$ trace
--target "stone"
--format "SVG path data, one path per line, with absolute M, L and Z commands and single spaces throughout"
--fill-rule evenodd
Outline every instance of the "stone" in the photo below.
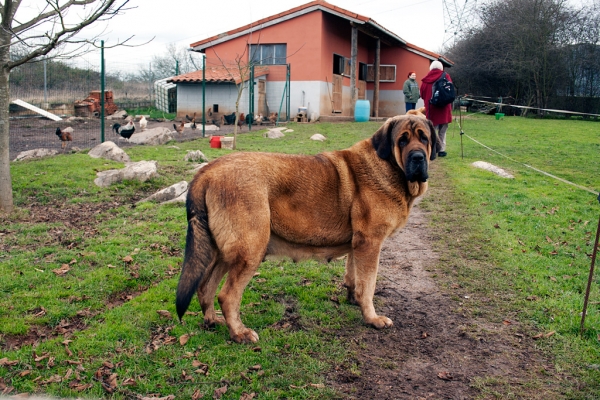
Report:
M 192 150 L 188 151 L 184 159 L 186 161 L 202 161 L 207 162 L 208 158 L 199 150 Z
M 130 162 L 130 157 L 119 147 L 115 143 L 111 141 L 107 141 L 100 144 L 91 149 L 88 153 L 89 156 L 93 158 L 102 158 L 111 160 L 119 162 Z
M 135 133 L 131 137 L 129 140 L 130 143 L 138 144 L 153 145 L 161 145 L 173 140 L 173 134 L 171 130 L 165 127 L 157 127 L 140 132 L 136 129 Z
M 326 140 L 326 137 L 321 134 L 318 133 L 313 135 L 309 138 L 312 140 L 318 141 L 322 141 Z
M 273 128 L 268 130 L 267 132 L 263 133 L 263 137 L 267 138 L 276 139 L 286 136 L 282 133 L 282 130 L 288 129 L 284 127 L 279 127 L 277 128 Z
M 487 162 L 481 161 L 477 161 L 471 164 L 475 167 L 486 170 L 495 173 L 495 174 L 504 178 L 510 179 L 514 179 L 514 176 L 503 169 Z
M 154 177 L 158 176 L 157 169 L 157 161 L 140 161 L 133 163 L 126 163 L 126 167 L 122 169 L 116 169 L 98 172 L 97 177 L 93 182 L 98 186 L 103 187 L 107 187 L 115 183 L 125 180 L 137 180 L 144 182 Z
M 26 151 L 19 153 L 13 161 L 21 161 L 31 159 L 43 158 L 44 157 L 53 156 L 59 153 L 58 151 L 53 149 L 40 148 Z
M 119 110 L 117 111 L 111 115 L 106 117 L 107 120 L 118 120 L 125 119 L 128 115 L 126 111 L 124 110 Z
M 182 181 L 177 183 L 159 191 L 148 197 L 144 199 L 139 201 L 138 203 L 149 201 L 156 201 L 161 203 L 165 202 L 179 198 L 182 194 L 186 194 L 188 189 L 188 185 L 187 181 Z

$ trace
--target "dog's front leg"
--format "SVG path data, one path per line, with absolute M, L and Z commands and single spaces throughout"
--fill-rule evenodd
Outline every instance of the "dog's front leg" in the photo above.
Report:
M 354 233 L 353 244 L 353 252 L 355 275 L 355 281 L 354 296 L 361 309 L 362 314 L 366 323 L 378 329 L 390 327 L 393 325 L 392 320 L 382 315 L 378 315 L 375 311 L 373 303 L 379 260 L 379 256 L 383 239 L 368 239 L 360 232 Z

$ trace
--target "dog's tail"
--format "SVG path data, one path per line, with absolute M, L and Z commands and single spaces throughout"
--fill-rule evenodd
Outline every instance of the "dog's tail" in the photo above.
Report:
M 206 272 L 216 260 L 216 245 L 209 229 L 208 222 L 208 217 L 205 200 L 205 192 L 201 193 L 201 197 L 193 196 L 191 189 L 188 195 L 186 204 L 187 210 L 188 224 L 185 253 L 182 270 L 178 284 L 176 295 L 176 308 L 179 319 L 181 320 L 187 309 L 195 292 L 202 281 Z M 197 198 L 193 201 L 192 196 Z

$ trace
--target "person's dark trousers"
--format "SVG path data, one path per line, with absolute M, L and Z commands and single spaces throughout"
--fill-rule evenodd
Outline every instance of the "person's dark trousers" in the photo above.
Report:
M 406 112 L 408 112 L 410 110 L 414 110 L 416 107 L 416 103 L 405 103 L 406 107 Z

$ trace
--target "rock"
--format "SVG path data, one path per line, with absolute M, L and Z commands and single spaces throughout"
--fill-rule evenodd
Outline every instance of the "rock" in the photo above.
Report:
M 180 150 L 180 147 L 173 145 L 171 146 L 167 146 L 167 148 L 171 148 L 175 149 Z
M 42 148 L 38 148 L 40 149 L 35 149 L 26 151 L 19 153 L 13 161 L 21 161 L 31 159 L 41 158 L 58 154 L 57 150 Z
M 474 165 L 472 166 L 479 168 L 490 171 L 504 178 L 513 179 L 514 177 L 513 175 L 507 172 L 503 169 L 492 164 L 485 162 L 481 161 L 477 161 L 471 164 Z
M 82 149 L 76 146 L 74 146 L 70 149 L 72 153 L 74 153 L 81 152 L 82 150 Z
M 282 130 L 288 129 L 284 127 L 277 127 L 279 128 L 275 128 L 269 129 L 265 134 L 264 132 L 263 137 L 267 138 L 276 139 L 286 136 L 282 133 Z
M 125 152 L 112 141 L 107 141 L 100 144 L 91 149 L 88 153 L 89 156 L 93 158 L 102 158 L 111 160 L 119 162 L 129 162 L 130 158 Z
M 207 162 L 208 158 L 199 150 L 194 151 L 190 150 L 191 151 L 188 151 L 184 159 L 186 161 L 202 161 Z
M 287 129 L 284 131 L 282 132 L 289 133 L 293 132 L 295 131 L 291 129 Z
M 146 130 L 146 131 L 138 133 L 138 130 L 133 134 L 129 140 L 129 142 L 137 144 L 157 145 L 161 145 L 173 140 L 173 135 L 171 130 L 165 127 L 157 127 L 155 128 Z
M 113 114 L 111 115 L 106 117 L 107 120 L 116 120 L 125 119 L 128 115 L 126 111 L 124 110 L 118 110 Z
M 199 170 L 209 164 L 206 162 L 202 163 L 194 166 L 195 167 L 187 172 L 194 173 L 194 174 L 198 172 Z
M 182 194 L 187 193 L 188 187 L 187 181 L 182 181 L 177 183 L 159 191 L 150 196 L 145 199 L 139 201 L 138 203 L 149 201 L 156 201 L 161 203 L 165 202 L 179 198 Z
M 186 202 L 187 198 L 188 191 L 186 189 L 186 191 L 176 198 L 169 200 L 164 202 L 164 204 L 175 203 L 179 202 L 184 203 Z
M 135 179 L 143 182 L 157 176 L 157 161 L 141 161 L 134 163 L 126 163 L 126 167 L 122 169 L 116 169 L 99 172 L 97 173 L 97 177 L 93 182 L 98 186 L 103 187 L 107 187 L 115 183 L 125 180 L 133 180 Z
M 321 134 L 318 133 L 313 135 L 309 138 L 312 140 L 318 141 L 322 141 L 326 140 L 326 137 Z
M 77 122 L 83 122 L 84 120 L 84 118 L 83 117 L 71 116 L 64 121 L 68 123 Z

